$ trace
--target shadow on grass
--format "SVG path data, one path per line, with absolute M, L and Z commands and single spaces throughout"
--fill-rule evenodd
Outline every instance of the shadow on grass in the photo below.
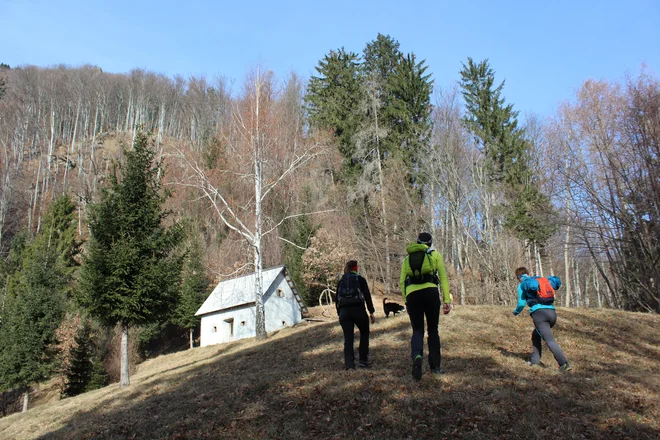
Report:
M 625 390 L 604 389 L 601 383 L 587 381 L 579 374 L 564 376 L 501 364 L 498 355 L 457 355 L 450 348 L 459 342 L 456 335 L 445 336 L 443 364 L 448 374 L 437 377 L 426 373 L 420 382 L 412 381 L 409 368 L 409 321 L 390 321 L 372 326 L 373 366 L 370 370 L 342 371 L 342 332 L 337 323 L 317 325 L 237 351 L 221 350 L 211 355 L 213 362 L 197 365 L 193 363 L 143 378 L 130 389 L 72 418 L 63 428 L 39 437 L 43 439 L 229 439 L 295 439 L 338 438 L 357 439 L 454 438 L 477 439 L 506 438 L 658 438 L 657 422 L 648 422 L 658 408 L 642 407 L 628 417 L 632 405 Z M 628 371 L 632 378 L 643 372 L 631 364 Z M 520 353 L 499 349 L 503 356 L 520 357 Z M 459 344 L 477 346 L 480 342 L 462 338 Z
M 502 356 L 519 359 L 526 361 L 528 360 L 530 355 L 529 352 L 514 352 L 501 347 L 498 349 Z

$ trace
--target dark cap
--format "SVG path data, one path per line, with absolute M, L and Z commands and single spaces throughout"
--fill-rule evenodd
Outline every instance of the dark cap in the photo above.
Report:
M 432 242 L 432 237 L 429 233 L 425 232 L 423 232 L 419 234 L 417 241 L 418 244 L 424 244 L 428 246 L 431 246 Z

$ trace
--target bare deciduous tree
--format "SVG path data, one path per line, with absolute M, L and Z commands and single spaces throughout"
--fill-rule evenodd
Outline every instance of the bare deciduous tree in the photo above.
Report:
M 323 153 L 323 146 L 310 139 L 304 139 L 295 145 L 282 145 L 273 110 L 274 92 L 274 81 L 271 73 L 258 69 L 253 74 L 249 75 L 244 86 L 243 95 L 233 110 L 231 131 L 233 135 L 225 138 L 230 156 L 227 169 L 208 170 L 192 155 L 180 150 L 176 151 L 190 173 L 180 184 L 195 187 L 210 204 L 215 213 L 228 228 L 243 237 L 251 249 L 255 279 L 256 337 L 263 338 L 267 337 L 263 303 L 263 241 L 265 236 L 277 231 L 277 226 L 301 213 L 287 213 L 275 222 L 270 223 L 265 221 L 264 205 L 266 200 L 295 173 Z M 237 184 L 245 193 L 242 201 L 227 188 Z

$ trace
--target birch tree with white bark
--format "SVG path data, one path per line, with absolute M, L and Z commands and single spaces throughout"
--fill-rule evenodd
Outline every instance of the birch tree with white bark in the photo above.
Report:
M 268 201 L 293 175 L 324 153 L 324 146 L 313 139 L 302 139 L 298 142 L 283 144 L 274 106 L 276 99 L 275 83 L 272 73 L 258 69 L 247 77 L 242 94 L 233 108 L 230 134 L 224 136 L 223 140 L 227 146 L 223 162 L 226 167 L 215 169 L 207 169 L 198 156 L 177 149 L 176 154 L 183 166 L 184 175 L 178 184 L 196 188 L 222 223 L 230 230 L 242 237 L 251 250 L 252 258 L 251 266 L 255 275 L 254 291 L 257 339 L 267 338 L 263 299 L 263 257 L 265 236 L 275 233 L 283 222 L 302 214 L 289 212 L 277 219 L 271 218 L 265 210 Z

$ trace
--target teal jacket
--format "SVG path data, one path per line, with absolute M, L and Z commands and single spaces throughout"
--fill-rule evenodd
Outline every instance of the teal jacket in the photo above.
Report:
M 550 304 L 548 305 L 539 303 L 536 293 L 539 289 L 539 285 L 535 278 L 539 277 L 531 277 L 523 273 L 520 284 L 518 286 L 518 301 L 517 306 L 513 313 L 514 315 L 518 315 L 524 310 L 525 306 L 530 306 L 530 314 L 531 314 L 540 309 L 555 309 L 554 305 Z M 548 276 L 547 278 L 555 291 L 561 287 L 561 280 L 555 276 Z

